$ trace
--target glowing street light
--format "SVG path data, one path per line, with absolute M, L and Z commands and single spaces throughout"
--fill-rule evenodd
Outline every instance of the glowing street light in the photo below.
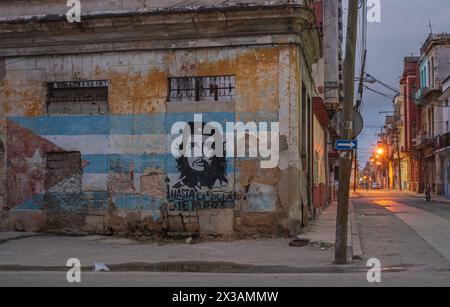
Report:
M 384 153 L 384 149 L 382 148 L 378 148 L 377 151 L 378 156 L 379 155 L 383 155 Z

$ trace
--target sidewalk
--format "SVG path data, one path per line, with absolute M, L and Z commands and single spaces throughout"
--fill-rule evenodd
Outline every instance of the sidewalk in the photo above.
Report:
M 409 196 L 416 198 L 421 198 L 425 200 L 425 194 L 423 193 L 419 193 L 408 191 L 402 191 L 396 190 L 396 192 L 403 193 Z M 450 204 L 450 199 L 448 199 L 444 196 L 438 195 L 432 195 L 431 197 L 431 201 L 433 201 L 443 203 Z
M 298 237 L 301 239 L 310 240 L 311 243 L 315 243 L 322 246 L 334 246 L 335 242 L 336 222 L 337 204 L 333 203 L 330 207 L 325 210 L 322 214 L 318 216 L 316 220 L 312 221 L 307 233 L 306 233 Z M 353 208 L 353 206 L 350 201 L 348 224 L 348 235 L 347 247 L 348 247 L 350 256 L 354 259 L 362 259 L 362 252 L 361 245 L 359 241 L 359 233 Z
M 202 267 L 206 270 L 219 270 L 225 268 L 246 272 L 250 271 L 261 272 L 287 272 L 303 270 L 310 271 L 327 270 L 341 268 L 333 265 L 336 209 L 335 205 L 329 208 L 312 223 L 304 237 L 310 239 L 312 244 L 302 247 L 289 246 L 293 239 L 262 239 L 233 241 L 197 242 L 193 244 L 179 243 L 144 243 L 130 239 L 101 236 L 70 237 L 47 235 L 41 235 L 7 241 L 0 245 L 0 270 L 62 270 L 69 258 L 78 258 L 86 269 L 91 268 L 95 262 L 101 262 L 122 270 L 133 270 L 139 267 L 145 267 L 152 270 L 163 267 L 167 270 L 183 271 L 183 267 L 196 267 L 192 270 L 197 270 Z M 353 233 L 349 230 L 349 239 Z M 352 264 L 345 267 L 356 267 Z

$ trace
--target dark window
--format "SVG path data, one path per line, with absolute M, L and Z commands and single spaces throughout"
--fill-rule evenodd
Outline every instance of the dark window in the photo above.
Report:
M 169 78 L 169 101 L 229 101 L 234 99 L 235 93 L 235 76 L 210 76 L 208 77 L 175 77 Z
M 48 114 L 104 114 L 108 113 L 108 81 L 104 80 L 98 81 L 76 81 L 54 82 L 47 83 L 47 108 Z

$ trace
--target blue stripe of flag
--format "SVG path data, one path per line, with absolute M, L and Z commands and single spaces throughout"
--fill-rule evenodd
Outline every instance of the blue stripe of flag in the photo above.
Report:
M 167 113 L 147 114 L 125 115 L 60 115 L 29 117 L 10 117 L 9 119 L 26 129 L 30 130 L 39 135 L 114 135 L 131 135 L 154 134 L 170 134 L 172 125 L 177 122 L 193 122 L 195 113 L 187 112 L 185 113 Z M 264 121 L 278 121 L 278 114 L 270 112 L 243 112 L 239 113 L 229 112 L 210 112 L 208 113 L 201 113 L 205 122 L 215 121 L 223 124 L 237 120 L 245 122 L 253 121 L 257 122 Z

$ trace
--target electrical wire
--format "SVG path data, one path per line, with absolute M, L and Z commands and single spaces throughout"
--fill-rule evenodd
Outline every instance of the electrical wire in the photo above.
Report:
M 366 75 L 382 85 L 387 88 L 393 91 L 398 94 L 401 94 L 400 90 L 380 80 L 372 75 L 367 73 Z
M 383 93 L 377 90 L 373 89 L 366 85 L 364 85 L 364 89 L 365 87 L 366 89 L 379 95 L 387 98 L 393 100 L 397 97 L 394 96 L 391 96 L 388 94 Z

